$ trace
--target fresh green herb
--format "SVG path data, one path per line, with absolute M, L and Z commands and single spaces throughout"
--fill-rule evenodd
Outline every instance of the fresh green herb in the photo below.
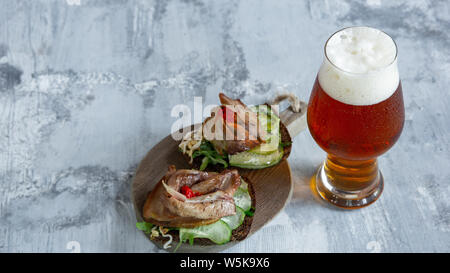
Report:
M 280 145 L 282 148 L 292 145 L 292 142 L 291 141 L 287 141 L 285 142 L 281 142 Z
M 206 168 L 209 163 L 209 157 L 205 156 L 202 161 L 202 163 L 199 169 L 202 171 L 206 169 Z
M 200 146 L 199 150 L 196 150 L 193 154 L 193 158 L 195 158 L 199 156 L 204 156 L 200 169 L 201 170 L 203 171 L 210 163 L 214 165 L 218 164 L 222 164 L 226 169 L 228 166 L 228 164 L 226 160 L 227 156 L 225 155 L 221 155 L 217 152 L 212 144 L 208 141 L 203 141 L 201 145 Z
M 173 252 L 173 253 L 177 253 L 176 252 L 183 242 L 182 240 L 179 240 L 179 242 L 175 248 Z
M 245 215 L 250 216 L 250 217 L 254 215 L 255 210 L 256 209 L 252 206 L 249 210 L 245 211 Z
M 153 224 L 145 222 L 137 222 L 136 225 L 137 229 L 138 229 L 146 233 L 146 234 L 150 234 L 151 232 L 152 227 L 153 229 Z

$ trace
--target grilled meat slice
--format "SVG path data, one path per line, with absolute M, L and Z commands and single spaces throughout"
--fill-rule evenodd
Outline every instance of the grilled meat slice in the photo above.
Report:
M 227 96 L 223 93 L 219 93 L 219 99 L 221 103 L 221 104 L 226 105 L 239 105 L 245 107 L 247 106 L 239 99 L 232 99 Z
M 175 170 L 171 165 L 167 174 L 157 185 L 147 200 L 144 209 L 144 218 L 151 222 L 164 222 L 164 226 L 178 226 L 191 227 L 199 223 L 203 224 L 216 221 L 222 217 L 235 214 L 235 207 L 233 195 L 240 184 L 241 178 L 236 170 L 227 170 L 219 174 L 211 172 L 204 172 L 193 170 Z M 179 191 L 183 186 L 188 186 L 200 196 L 188 198 Z
M 252 149 L 265 142 L 267 135 L 266 131 L 260 126 L 257 113 L 253 112 L 244 104 L 239 100 L 234 100 L 221 93 L 219 95 L 222 106 L 214 108 L 212 112 L 212 116 L 206 119 L 203 124 L 203 135 L 206 140 L 211 141 L 219 153 L 227 152 L 229 154 L 234 154 Z
M 209 178 L 213 176 L 217 176 L 217 173 L 200 171 L 196 170 L 191 170 L 184 169 L 171 172 L 170 169 L 167 175 L 166 173 L 166 184 L 174 190 L 178 192 L 180 191 L 181 187 L 186 186 L 190 187 L 195 184 L 199 182 Z M 172 164 L 170 168 L 175 168 Z
M 197 197 L 192 198 L 184 201 L 180 200 L 173 196 L 163 199 L 163 204 L 167 207 L 169 211 L 183 217 L 194 217 L 200 219 L 213 219 L 220 218 L 226 216 L 235 214 L 235 206 L 233 198 L 224 192 L 219 190 L 208 194 Z
M 167 209 L 163 204 L 162 206 L 161 198 L 167 194 L 167 193 L 160 181 L 151 192 L 147 198 L 143 208 L 143 217 L 145 221 L 150 222 L 154 224 L 159 226 L 170 227 L 179 227 L 192 228 L 197 226 L 211 224 L 219 220 L 219 218 L 215 219 L 200 219 L 193 217 L 183 217 L 173 213 Z
M 236 170 L 225 170 L 219 175 L 214 175 L 207 179 L 196 184 L 191 187 L 192 190 L 201 194 L 205 194 L 213 192 L 218 190 L 222 190 L 230 196 L 233 196 L 234 193 L 240 185 L 240 176 Z

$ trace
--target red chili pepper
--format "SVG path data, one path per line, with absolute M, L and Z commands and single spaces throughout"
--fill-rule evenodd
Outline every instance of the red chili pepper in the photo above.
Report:
M 232 123 L 236 122 L 235 121 L 235 112 L 225 106 L 221 106 L 221 110 L 223 119 L 227 122 Z
M 197 192 L 192 191 L 188 186 L 184 186 L 182 187 L 181 188 L 181 193 L 187 197 L 188 199 L 196 196 L 200 196 L 201 194 Z

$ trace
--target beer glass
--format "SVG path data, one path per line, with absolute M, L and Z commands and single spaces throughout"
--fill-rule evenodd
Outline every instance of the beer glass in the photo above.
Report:
M 313 87 L 308 106 L 307 120 L 310 133 L 319 146 L 328 153 L 327 158 L 315 176 L 316 188 L 320 196 L 332 204 L 342 208 L 353 209 L 366 206 L 377 200 L 383 190 L 383 177 L 378 167 L 376 158 L 391 148 L 400 136 L 404 122 L 404 107 L 402 89 L 397 66 L 397 47 L 392 38 L 382 31 L 368 27 L 350 27 L 338 31 L 329 38 L 324 47 L 324 58 Z

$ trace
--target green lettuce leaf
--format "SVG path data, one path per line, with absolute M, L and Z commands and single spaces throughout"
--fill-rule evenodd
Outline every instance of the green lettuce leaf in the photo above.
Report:
M 199 169 L 202 171 L 205 170 L 209 163 L 215 165 L 219 164 L 223 165 L 224 168 L 228 168 L 227 155 L 221 155 L 217 152 L 212 144 L 208 141 L 203 141 L 201 145 L 200 146 L 199 150 L 194 151 L 193 155 L 193 159 L 200 156 L 204 156 L 203 160 L 202 158 L 202 163 Z

